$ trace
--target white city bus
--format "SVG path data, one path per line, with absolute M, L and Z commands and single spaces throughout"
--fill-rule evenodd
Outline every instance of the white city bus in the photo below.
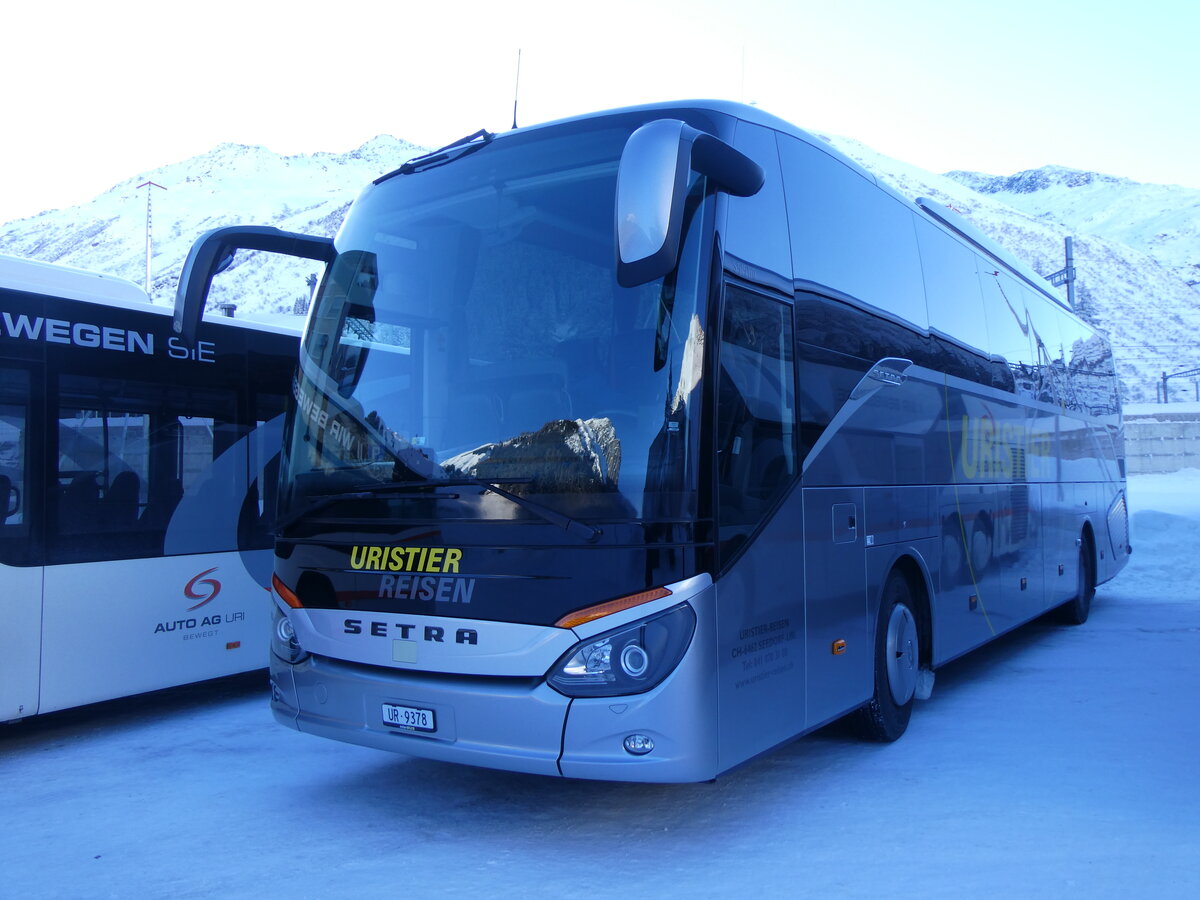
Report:
M 330 261 L 310 315 L 285 429 L 274 584 L 279 596 L 271 666 L 276 719 L 300 731 L 421 757 L 569 777 L 642 781 L 702 781 L 847 713 L 870 739 L 897 739 L 938 666 L 1051 609 L 1082 623 L 1097 584 L 1117 574 L 1129 555 L 1117 379 L 1107 342 L 1030 269 L 935 203 L 911 203 L 817 138 L 749 106 L 704 101 L 619 110 L 495 135 L 482 132 L 382 176 L 360 194 L 335 240 L 236 227 L 209 233 L 195 245 L 183 278 L 177 320 L 185 339 L 213 269 L 241 246 Z
M 0 722 L 266 666 L 270 614 L 271 536 L 282 411 L 298 345 L 298 332 L 231 319 L 204 321 L 195 345 L 184 347 L 172 333 L 169 310 L 153 306 L 142 289 L 122 279 L 0 255 Z

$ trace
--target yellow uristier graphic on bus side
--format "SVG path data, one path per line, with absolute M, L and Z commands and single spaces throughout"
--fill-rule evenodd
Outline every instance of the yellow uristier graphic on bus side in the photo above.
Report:
M 960 459 L 964 475 L 968 480 L 1024 480 L 1031 476 L 1039 475 L 1039 462 L 1048 459 L 1054 451 L 1048 434 L 1031 433 L 1026 425 L 998 422 L 991 415 L 975 416 L 964 415 L 962 419 Z
M 459 566 L 463 553 L 460 548 L 437 547 L 404 547 L 369 545 L 355 545 L 350 552 L 350 565 L 353 570 L 364 571 L 406 573 L 397 575 L 385 574 L 381 579 L 378 596 L 391 599 L 418 600 L 457 603 L 470 603 L 476 579 L 460 575 Z

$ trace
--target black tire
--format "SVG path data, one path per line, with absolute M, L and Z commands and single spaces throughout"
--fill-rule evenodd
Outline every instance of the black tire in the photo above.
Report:
M 908 725 L 914 701 L 920 666 L 920 628 L 912 589 L 906 577 L 897 570 L 889 575 L 883 591 L 875 633 L 874 692 L 871 701 L 852 714 L 850 721 L 857 734 L 864 739 L 879 742 L 891 742 L 903 735 Z
M 1081 625 L 1087 622 L 1096 587 L 1096 578 L 1094 566 L 1094 556 L 1089 535 L 1085 533 L 1081 538 L 1077 574 L 1077 590 L 1075 596 L 1055 610 L 1055 618 L 1063 624 Z

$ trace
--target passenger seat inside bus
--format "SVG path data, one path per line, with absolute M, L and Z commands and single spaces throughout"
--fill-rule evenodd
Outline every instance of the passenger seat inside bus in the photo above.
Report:
M 125 531 L 133 529 L 138 519 L 138 503 L 141 481 L 137 474 L 130 470 L 126 470 L 119 473 L 114 477 L 102 502 L 102 519 L 106 528 Z
M 97 521 L 100 493 L 96 472 L 77 472 L 68 484 L 60 489 L 58 508 L 58 531 L 60 535 L 71 535 L 94 532 L 98 528 Z

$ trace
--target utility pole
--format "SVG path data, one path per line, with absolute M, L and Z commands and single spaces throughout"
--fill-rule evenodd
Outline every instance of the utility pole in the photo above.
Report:
M 147 188 L 146 223 L 145 280 L 145 290 L 148 296 L 151 292 L 151 265 L 152 243 L 152 214 L 151 201 L 153 188 L 168 189 L 152 181 L 147 181 L 137 186 L 137 189 Z
M 1169 374 L 1165 372 L 1162 373 L 1161 381 L 1162 403 L 1169 403 L 1168 384 L 1169 379 L 1183 377 L 1183 378 L 1200 376 L 1200 368 L 1194 368 Z M 1197 396 L 1200 400 L 1200 386 L 1197 389 Z
M 1073 254 L 1073 237 L 1067 236 L 1065 240 L 1065 255 L 1066 263 L 1065 268 L 1049 276 L 1048 279 L 1053 286 L 1060 286 L 1066 283 L 1068 306 L 1073 311 L 1076 307 L 1075 288 L 1076 272 Z

